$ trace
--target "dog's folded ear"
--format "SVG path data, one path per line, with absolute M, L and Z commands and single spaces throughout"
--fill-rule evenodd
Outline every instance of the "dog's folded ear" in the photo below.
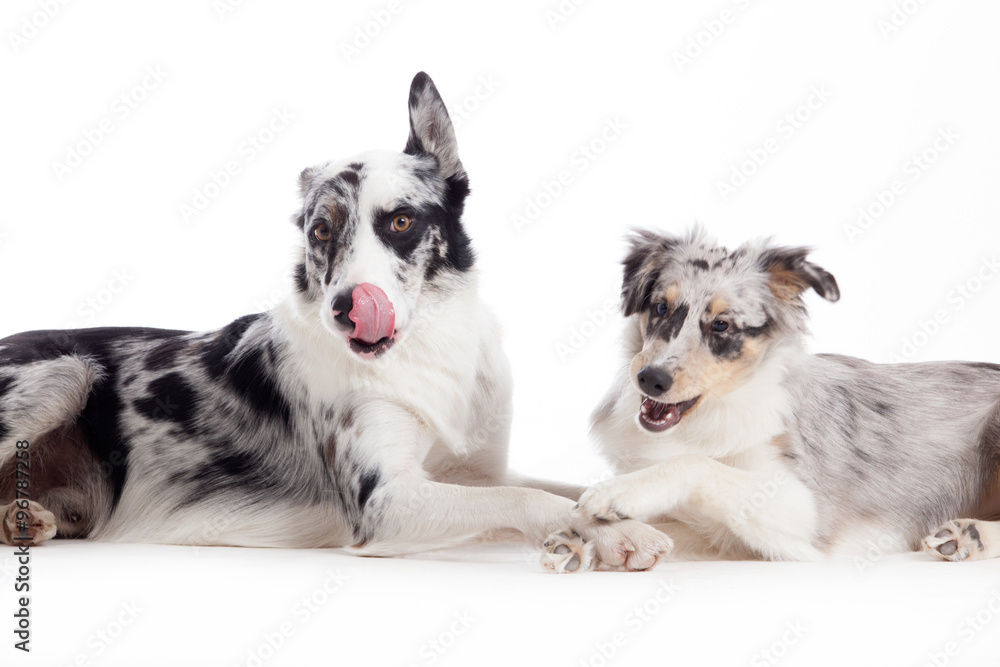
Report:
M 448 179 L 454 177 L 462 179 L 467 177 L 458 155 L 457 143 L 453 126 L 443 101 L 430 77 L 425 72 L 419 72 L 412 81 L 409 96 L 409 110 L 410 134 L 403 153 L 413 155 L 430 154 L 437 158 L 440 172 L 443 178 Z
M 835 277 L 821 267 L 806 260 L 810 249 L 802 247 L 771 247 L 764 250 L 760 256 L 759 263 L 760 268 L 769 273 L 769 287 L 774 295 L 789 302 L 802 294 L 810 286 L 822 297 L 832 302 L 836 301 L 841 297 Z
M 627 317 L 643 310 L 650 305 L 652 294 L 661 271 L 679 243 L 678 239 L 644 230 L 636 230 L 627 240 L 629 250 L 623 262 L 622 307 L 623 315 Z

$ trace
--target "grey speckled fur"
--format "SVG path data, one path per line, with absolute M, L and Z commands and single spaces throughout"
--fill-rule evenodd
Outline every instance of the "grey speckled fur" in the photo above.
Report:
M 839 355 L 818 355 L 811 357 L 787 379 L 797 404 L 788 433 L 790 440 L 785 454 L 793 471 L 816 493 L 824 531 L 817 537 L 828 540 L 844 522 L 877 519 L 904 531 L 914 543 L 947 519 L 974 514 L 993 471 L 985 465 L 999 444 L 990 436 L 996 427 L 996 411 L 1000 405 L 1000 365 L 952 362 L 881 365 Z
M 807 311 L 802 295 L 810 289 L 832 302 L 841 296 L 833 275 L 807 260 L 808 249 L 775 246 L 770 240 L 749 242 L 731 251 L 718 245 L 698 227 L 683 237 L 641 230 L 632 236 L 624 267 L 622 303 L 627 322 L 624 365 L 601 405 L 594 412 L 592 433 L 620 476 L 585 491 L 579 506 L 581 514 L 612 521 L 624 516 L 649 521 L 672 521 L 695 535 L 696 548 L 717 556 L 805 559 L 837 554 L 859 554 L 874 544 L 883 552 L 922 547 L 934 556 L 951 560 L 1000 557 L 1000 503 L 1000 366 L 987 363 L 943 362 L 883 366 L 847 356 L 806 353 Z

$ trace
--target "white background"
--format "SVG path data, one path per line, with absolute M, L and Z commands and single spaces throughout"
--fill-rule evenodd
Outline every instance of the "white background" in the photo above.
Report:
M 775 0 L 687 3 L 615 2 L 558 3 L 403 0 L 397 3 L 242 2 L 229 12 L 223 2 L 67 3 L 8 0 L 3 8 L 0 236 L 1 335 L 34 328 L 123 325 L 210 329 L 275 302 L 285 289 L 292 260 L 298 173 L 304 166 L 374 148 L 401 149 L 407 134 L 406 95 L 414 72 L 429 72 L 455 116 L 461 155 L 473 183 L 465 220 L 479 254 L 484 296 L 503 321 L 517 387 L 511 464 L 524 472 L 586 483 L 606 473 L 587 439 L 587 418 L 618 365 L 619 316 L 594 315 L 617 296 L 624 234 L 635 225 L 680 232 L 699 219 L 728 246 L 762 235 L 817 248 L 813 259 L 836 275 L 844 298 L 832 305 L 810 294 L 815 351 L 837 351 L 876 360 L 1000 359 L 996 343 L 1000 293 L 993 263 L 1000 248 L 996 195 L 1000 141 L 1000 6 L 984 1 L 859 0 L 823 3 Z M 3 664 L 253 664 L 249 650 L 266 659 L 260 664 L 550 664 L 771 664 L 759 652 L 776 644 L 780 664 L 924 665 L 936 652 L 939 664 L 979 665 L 1000 655 L 1000 621 L 987 605 L 1000 587 L 1000 564 L 934 564 L 915 554 L 857 563 L 665 565 L 648 574 L 545 577 L 534 555 L 516 546 L 471 549 L 392 561 L 353 559 L 338 553 L 56 544 L 32 552 L 33 651 L 29 659 L 12 648 L 13 558 L 0 557 L 0 653 Z M 135 600 L 143 610 L 126 628 L 118 627 L 121 605 Z M 328 569 L 349 577 L 337 592 L 320 594 Z M 314 593 L 325 602 L 304 619 L 294 602 Z M 727 197 L 719 191 L 738 169 L 753 173 Z M 222 189 L 210 185 L 229 160 L 240 168 Z M 293 631 L 275 652 L 265 642 L 287 621 Z M 787 622 L 809 628 L 794 644 L 781 645 Z M 196 192 L 215 196 L 187 221 L 181 205 L 195 206 Z M 276 134 L 264 132 L 277 110 L 294 118 Z M 450 636 L 455 613 L 476 618 L 460 636 Z M 627 640 L 606 660 L 599 651 L 618 631 Z M 571 181 L 553 198 L 545 190 L 565 169 Z M 666 603 L 654 597 L 667 580 L 679 587 Z M 882 213 L 855 230 L 860 208 Z M 985 627 L 969 634 L 966 618 L 979 612 Z M 87 154 L 67 173 L 59 167 L 74 152 Z M 880 211 L 878 202 L 898 179 L 894 201 Z M 774 149 L 760 166 L 745 162 L 767 146 Z M 634 606 L 657 610 L 636 627 Z M 449 645 L 441 654 L 425 647 L 435 638 Z M 248 136 L 268 142 L 251 155 Z M 94 638 L 99 630 L 117 635 L 109 644 Z

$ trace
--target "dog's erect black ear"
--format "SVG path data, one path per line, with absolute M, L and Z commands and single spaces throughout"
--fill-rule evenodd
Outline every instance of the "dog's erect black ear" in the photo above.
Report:
M 419 72 L 412 81 L 409 96 L 409 112 L 410 134 L 403 152 L 411 155 L 430 154 L 437 158 L 441 175 L 446 179 L 453 177 L 465 178 L 466 174 L 458 155 L 457 143 L 453 126 L 443 101 L 430 77 L 425 72 Z
M 629 252 L 623 261 L 622 308 L 623 314 L 627 317 L 643 310 L 650 305 L 653 290 L 665 263 L 679 242 L 676 238 L 664 236 L 646 230 L 638 230 L 628 238 Z
M 832 302 L 836 301 L 841 297 L 835 277 L 822 268 L 806 260 L 810 249 L 801 247 L 770 247 L 761 254 L 759 261 L 761 268 L 769 273 L 769 285 L 772 292 L 778 297 L 789 301 L 795 299 L 811 286 L 822 297 Z

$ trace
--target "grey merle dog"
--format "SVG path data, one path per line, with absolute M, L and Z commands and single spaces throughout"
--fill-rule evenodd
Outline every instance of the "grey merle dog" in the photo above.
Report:
M 270 312 L 245 316 L 217 331 L 195 333 L 137 328 L 109 328 L 21 333 L 0 341 L 0 540 L 33 546 L 55 536 L 112 541 L 283 547 L 346 547 L 362 555 L 394 555 L 518 533 L 539 546 L 558 527 L 587 540 L 607 568 L 644 569 L 653 566 L 670 545 L 665 535 L 635 520 L 610 524 L 572 518 L 571 508 L 580 488 L 519 478 L 505 467 L 511 412 L 511 381 L 496 322 L 478 299 L 474 255 L 461 218 L 469 186 L 446 109 L 429 76 L 415 76 L 409 95 L 410 134 L 403 153 L 376 151 L 307 169 L 300 174 L 302 208 L 294 217 L 302 241 L 291 296 Z M 24 497 L 22 480 L 30 465 L 30 498 Z
M 987 559 L 1000 554 L 1000 366 L 986 363 L 941 362 L 883 365 L 832 354 L 809 355 L 803 347 L 807 316 L 802 294 L 810 289 L 831 302 L 840 297 L 833 275 L 807 260 L 807 250 L 757 241 L 729 251 L 697 228 L 685 237 L 644 231 L 634 234 L 624 266 L 622 304 L 627 323 L 624 365 L 593 419 L 593 433 L 619 476 L 588 489 L 579 501 L 578 518 L 615 522 L 624 518 L 654 522 L 678 542 L 671 558 L 757 558 L 787 560 L 864 555 L 874 547 L 882 554 L 922 548 L 935 557 L 949 561 Z M 573 557 L 590 566 L 590 545 L 566 533 L 548 545 L 547 564 L 558 571 Z

